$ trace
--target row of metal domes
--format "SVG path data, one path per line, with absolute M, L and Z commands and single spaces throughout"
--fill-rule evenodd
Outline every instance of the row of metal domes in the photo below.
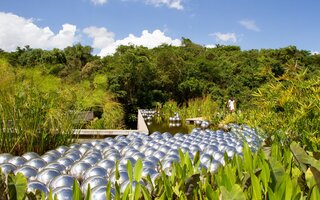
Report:
M 256 150 L 260 146 L 262 139 L 255 131 L 255 130 L 245 126 L 240 126 L 232 124 L 228 132 L 221 130 L 214 131 L 209 129 L 203 130 L 196 128 L 189 134 L 184 134 L 178 133 L 174 135 L 167 132 L 163 133 L 155 132 L 150 135 L 136 132 L 132 132 L 127 136 L 118 136 L 114 138 L 106 138 L 102 140 L 97 140 L 66 146 L 61 146 L 47 152 L 41 156 L 33 152 L 26 153 L 21 156 L 16 156 L 6 153 L 0 154 L 0 166 L 2 173 L 6 174 L 13 172 L 16 174 L 20 172 L 28 179 L 28 190 L 31 191 L 38 189 L 48 194 L 50 188 L 57 195 L 58 199 L 72 199 L 72 188 L 74 180 L 78 181 L 85 196 L 89 183 L 92 189 L 91 194 L 92 199 L 105 199 L 106 186 L 109 181 L 113 186 L 116 181 L 120 184 L 122 192 L 129 183 L 127 171 L 127 164 L 129 159 L 133 167 L 136 161 L 140 158 L 143 163 L 143 177 L 150 175 L 153 182 L 159 175 L 159 162 L 161 162 L 162 168 L 169 176 L 171 166 L 173 162 L 179 162 L 180 159 L 178 149 L 185 153 L 187 152 L 192 159 L 197 152 L 200 152 L 200 159 L 201 167 L 205 167 L 212 172 L 215 172 L 219 166 L 224 165 L 224 153 L 231 157 L 235 154 L 242 154 L 243 143 L 247 143 L 252 150 Z M 115 173 L 117 159 L 119 162 L 119 167 L 120 177 L 117 181 Z

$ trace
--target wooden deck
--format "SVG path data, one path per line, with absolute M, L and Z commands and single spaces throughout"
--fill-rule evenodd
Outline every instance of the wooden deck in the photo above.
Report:
M 125 135 L 129 135 L 129 133 L 134 132 L 138 132 L 138 130 L 117 130 L 101 129 L 76 129 L 75 131 L 74 129 L 74 134 L 78 134 L 80 136 L 78 137 L 93 136 L 98 136 L 96 137 L 103 136 L 110 136 Z
M 203 118 L 201 117 L 197 117 L 195 118 L 187 118 L 186 121 L 187 124 L 194 124 L 195 121 L 203 121 Z

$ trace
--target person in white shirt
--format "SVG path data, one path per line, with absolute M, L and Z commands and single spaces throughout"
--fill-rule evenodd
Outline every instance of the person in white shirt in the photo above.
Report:
M 229 110 L 231 113 L 235 111 L 235 102 L 234 97 L 231 97 L 231 99 L 229 99 L 227 103 L 227 108 L 228 106 Z

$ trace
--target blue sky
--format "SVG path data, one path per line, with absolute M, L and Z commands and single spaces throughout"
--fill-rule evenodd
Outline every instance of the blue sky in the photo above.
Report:
M 152 48 L 163 43 L 179 46 L 182 37 L 189 38 L 194 42 L 205 46 L 212 47 L 216 44 L 237 45 L 244 49 L 279 48 L 291 45 L 313 52 L 320 52 L 320 28 L 319 24 L 320 14 L 320 1 L 312 0 L 191 0 L 0 0 L 0 48 L 11 52 L 18 46 L 30 45 L 31 47 L 48 49 L 65 47 L 79 42 L 86 45 L 90 45 L 96 48 L 94 52 L 102 56 L 112 54 L 119 45 L 126 44 L 142 45 Z

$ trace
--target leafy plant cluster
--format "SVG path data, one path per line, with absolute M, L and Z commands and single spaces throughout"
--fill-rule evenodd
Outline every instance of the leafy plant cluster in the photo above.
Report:
M 236 155 L 231 159 L 225 156 L 225 165 L 217 169 L 216 173 L 211 173 L 204 168 L 200 168 L 200 157 L 198 152 L 192 161 L 187 154 L 183 154 L 180 150 L 180 163 L 173 163 L 172 167 L 170 171 L 161 169 L 161 175 L 153 182 L 150 177 L 142 178 L 142 161 L 138 160 L 133 168 L 130 162 L 126 165 L 130 182 L 122 193 L 120 186 L 117 182 L 114 185 L 109 182 L 106 187 L 106 195 L 107 199 L 209 199 L 313 199 L 315 200 L 320 198 L 320 162 L 316 154 L 308 153 L 301 148 L 297 143 L 292 143 L 290 148 L 284 148 L 276 142 L 271 145 L 267 142 L 259 151 L 253 153 L 250 148 L 245 144 L 242 156 Z M 27 192 L 27 179 L 20 174 L 14 175 L 10 174 L 5 182 L 4 176 L 1 179 L 1 189 L 7 191 L 3 198 L 18 199 L 45 199 L 45 196 L 39 192 L 33 193 Z M 86 197 L 83 197 L 78 184 L 74 181 L 73 192 L 73 199 L 92 199 L 90 185 Z M 48 199 L 54 199 L 51 191 Z M 116 178 L 119 179 L 118 169 Z M 269 138 L 269 142 L 273 141 Z
M 26 152 L 33 151 L 41 154 L 60 145 L 66 145 L 72 142 L 74 129 L 82 127 L 88 127 L 101 128 L 105 127 L 114 128 L 121 128 L 123 125 L 123 110 L 121 105 L 113 100 L 112 95 L 105 92 L 99 87 L 100 80 L 95 81 L 97 85 L 93 90 L 86 81 L 74 85 L 62 83 L 61 78 L 48 74 L 41 70 L 36 68 L 13 68 L 5 59 L 0 59 L 0 152 L 11 153 L 17 155 L 21 155 Z M 96 107 L 101 107 L 104 111 L 100 119 L 96 119 L 88 124 L 80 117 L 79 112 L 89 110 Z

